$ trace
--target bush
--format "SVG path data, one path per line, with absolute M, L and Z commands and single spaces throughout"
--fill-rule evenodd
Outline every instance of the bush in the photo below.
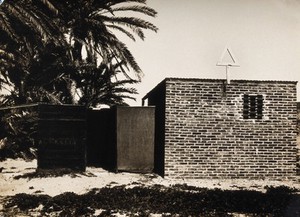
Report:
M 35 156 L 35 152 L 36 148 L 34 143 L 34 139 L 36 134 L 37 120 L 37 113 L 34 109 L 34 107 L 30 108 L 20 109 L 5 110 L 1 112 L 0 143 L 0 160 L 3 160 L 7 158 L 18 158 L 20 157 L 26 159 L 33 159 Z

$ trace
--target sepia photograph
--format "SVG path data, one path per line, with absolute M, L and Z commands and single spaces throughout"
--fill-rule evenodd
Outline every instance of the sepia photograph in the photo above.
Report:
M 0 0 L 0 217 L 104 217 L 108 216 L 177 217 L 300 217 L 300 0 L 76 0 Z

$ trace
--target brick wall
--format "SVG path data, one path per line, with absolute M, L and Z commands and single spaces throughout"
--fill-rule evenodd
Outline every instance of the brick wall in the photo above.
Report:
M 262 178 L 277 179 L 287 179 L 295 176 L 296 170 L 296 129 L 297 117 L 296 94 L 296 82 L 256 81 L 233 81 L 225 87 L 225 80 L 179 79 L 166 79 L 163 84 L 166 88 L 165 99 L 165 136 L 164 149 L 165 153 L 164 164 L 164 175 L 173 178 L 244 178 L 257 179 Z M 263 119 L 243 119 L 243 100 L 244 94 L 258 94 L 263 96 Z

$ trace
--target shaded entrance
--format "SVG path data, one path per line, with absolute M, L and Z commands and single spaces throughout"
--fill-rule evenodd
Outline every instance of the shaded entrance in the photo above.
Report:
M 118 171 L 143 172 L 152 172 L 154 167 L 154 119 L 155 107 L 136 107 L 118 106 L 110 109 L 96 110 L 92 110 L 88 112 L 88 145 L 87 154 L 88 164 L 102 167 L 109 170 Z

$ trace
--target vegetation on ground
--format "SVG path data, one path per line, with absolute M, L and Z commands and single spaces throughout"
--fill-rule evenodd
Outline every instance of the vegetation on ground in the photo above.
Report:
M 52 197 L 45 195 L 36 195 L 20 194 L 10 197 L 5 207 L 7 211 L 18 208 L 18 212 L 28 213 L 38 210 L 42 216 L 47 216 L 51 213 L 52 215 L 56 213 L 56 216 L 93 216 L 96 210 L 103 210 L 98 216 L 111 216 L 115 213 L 123 213 L 130 216 L 134 215 L 141 216 L 149 216 L 156 213 L 166 216 L 232 216 L 233 213 L 247 214 L 247 216 L 282 216 L 293 195 L 294 190 L 283 186 L 275 188 L 271 187 L 267 188 L 265 193 L 255 191 L 241 190 L 234 191 L 232 190 L 208 189 L 186 186 L 188 185 L 177 185 L 169 187 L 165 187 L 160 185 L 149 187 L 137 186 L 129 189 L 125 186 L 107 187 L 100 189 L 94 189 L 82 195 L 78 195 L 74 193 L 70 192 L 65 193 Z

